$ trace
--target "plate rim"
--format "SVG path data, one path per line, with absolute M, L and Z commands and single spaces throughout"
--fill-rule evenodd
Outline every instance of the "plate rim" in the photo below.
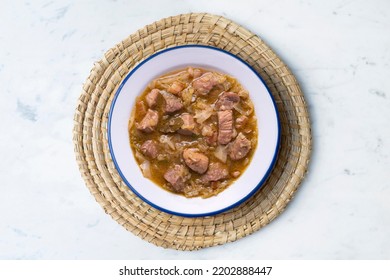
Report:
M 245 61 L 236 55 L 225 50 L 213 46 L 193 44 L 189 44 L 187 45 L 173 46 L 154 53 L 140 62 L 129 72 L 128 72 L 116 91 L 111 104 L 108 116 L 107 131 L 108 144 L 111 157 L 117 171 L 128 188 L 142 200 L 151 206 L 163 212 L 173 215 L 190 218 L 213 216 L 227 211 L 232 209 L 246 201 L 256 193 L 264 184 L 268 178 L 276 163 L 280 147 L 281 139 L 281 127 L 279 113 L 275 100 L 269 88 L 262 77 Z M 210 49 L 224 53 L 238 60 L 251 70 L 264 85 L 271 100 L 274 108 L 277 124 L 277 142 L 272 160 L 266 172 L 257 185 L 244 197 L 238 201 L 228 206 L 218 210 L 204 213 L 191 214 L 178 212 L 163 208 L 150 201 L 139 193 L 128 181 L 122 172 L 117 162 L 113 149 L 111 138 L 111 125 L 113 109 L 114 109 L 116 101 L 123 87 L 127 81 L 143 64 L 157 56 L 176 49 L 181 49 L 184 48 L 205 48 Z

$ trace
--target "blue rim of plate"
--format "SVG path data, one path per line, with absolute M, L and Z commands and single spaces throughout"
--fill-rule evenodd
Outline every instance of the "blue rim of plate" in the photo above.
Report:
M 269 176 L 276 162 L 277 157 L 280 145 L 281 138 L 280 131 L 281 131 L 279 113 L 274 99 L 268 87 L 261 76 L 246 62 L 237 56 L 227 51 L 214 47 L 202 45 L 190 44 L 192 45 L 187 45 L 171 47 L 155 53 L 141 62 L 130 71 L 120 85 L 113 99 L 110 109 L 108 119 L 108 138 L 109 150 L 114 164 L 118 172 L 122 179 L 130 189 L 133 192 L 146 203 L 155 208 L 166 213 L 184 217 L 193 218 L 209 216 L 213 216 L 227 211 L 234 208 L 247 200 L 255 194 L 263 185 Z M 238 60 L 249 68 L 261 81 L 265 87 L 272 101 L 276 115 L 277 123 L 277 144 L 275 148 L 274 155 L 270 165 L 267 171 L 263 177 L 253 190 L 250 193 L 240 200 L 229 206 L 219 210 L 211 212 L 195 214 L 189 214 L 172 211 L 161 207 L 153 203 L 141 195 L 127 180 L 123 174 L 116 160 L 113 150 L 111 138 L 111 125 L 112 113 L 117 99 L 125 83 L 143 64 L 157 56 L 170 51 L 182 48 L 207 48 L 222 52 Z

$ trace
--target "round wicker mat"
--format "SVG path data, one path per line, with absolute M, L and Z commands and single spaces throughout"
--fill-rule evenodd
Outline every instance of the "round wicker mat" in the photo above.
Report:
M 80 171 L 89 190 L 96 200 L 111 217 L 128 230 L 145 240 L 159 246 L 183 250 L 193 250 L 218 245 L 237 240 L 258 230 L 277 217 L 284 209 L 295 193 L 306 172 L 311 150 L 311 136 L 309 116 L 303 95 L 295 78 L 278 56 L 257 36 L 241 26 L 223 17 L 207 14 L 196 14 L 192 13 L 166 18 L 150 24 L 139 30 L 108 51 L 101 60 L 96 63 L 84 85 L 75 113 L 73 135 L 74 147 Z M 282 131 L 281 145 L 277 162 L 266 184 L 248 201 L 229 211 L 215 216 L 198 218 L 186 218 L 165 213 L 153 208 L 134 195 L 121 179 L 112 161 L 108 147 L 107 132 L 107 121 L 111 102 L 120 83 L 131 69 L 141 61 L 156 52 L 165 48 L 186 44 L 197 44 L 214 46 L 230 52 L 240 57 L 253 67 L 263 78 L 274 96 L 279 112 Z

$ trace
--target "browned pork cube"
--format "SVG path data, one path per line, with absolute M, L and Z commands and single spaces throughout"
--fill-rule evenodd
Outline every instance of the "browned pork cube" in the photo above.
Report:
M 195 133 L 196 133 L 196 124 L 194 118 L 191 114 L 187 113 L 184 113 L 180 116 L 183 122 L 183 123 L 179 131 L 177 131 L 181 134 L 186 135 L 191 135 Z
M 189 67 L 188 70 L 187 70 L 191 77 L 192 76 L 194 79 L 200 77 L 202 75 L 202 71 L 201 69 Z
M 183 107 L 183 105 L 181 99 L 177 97 L 172 94 L 165 92 L 163 92 L 162 95 L 165 100 L 166 103 L 165 108 L 165 112 L 169 114 L 177 111 L 182 109 Z
M 189 176 L 188 170 L 183 165 L 175 164 L 172 168 L 168 169 L 168 170 L 164 175 L 165 180 L 169 182 L 175 191 L 180 192 L 182 191 L 186 184 L 184 183 L 188 180 Z
M 230 144 L 229 149 L 229 155 L 232 160 L 239 160 L 245 157 L 249 152 L 251 148 L 251 141 L 246 138 L 242 133 L 239 133 L 235 140 Z
M 141 146 L 141 151 L 144 155 L 153 159 L 154 159 L 157 157 L 158 153 L 158 146 L 156 142 L 152 140 L 146 140 Z
M 231 92 L 223 92 L 218 98 L 217 102 L 215 104 L 215 108 L 218 110 L 229 110 L 233 109 L 234 105 L 240 102 L 240 98 L 237 93 Z
M 144 102 L 145 101 L 138 101 L 136 104 L 136 114 L 139 115 L 143 116 L 144 115 L 147 113 L 147 107 Z
M 205 139 L 206 143 L 211 146 L 216 146 L 217 144 L 218 137 L 218 133 L 216 132 L 215 132 L 210 136 L 206 136 Z
M 207 171 L 202 177 L 201 179 L 205 182 L 211 182 L 227 179 L 229 174 L 226 166 L 218 162 L 213 162 L 215 163 L 210 163 L 209 167 Z
M 150 108 L 154 108 L 157 103 L 158 97 L 160 91 L 157 89 L 152 89 L 146 96 L 146 101 L 149 107 Z
M 247 117 L 243 115 L 239 117 L 238 117 L 235 122 L 235 127 L 238 129 L 242 128 L 246 125 L 248 121 L 248 117 Z
M 175 81 L 168 87 L 167 91 L 176 95 L 180 93 L 185 87 L 185 84 L 179 81 Z
M 233 114 L 232 110 L 226 110 L 224 111 L 218 111 L 218 143 L 221 144 L 227 144 L 231 141 L 233 134 Z
M 226 79 L 224 76 L 215 74 L 211 72 L 207 72 L 192 82 L 192 86 L 198 94 L 204 95 L 208 94 L 213 87 L 224 82 Z
M 146 114 L 142 120 L 138 123 L 136 123 L 136 128 L 146 133 L 150 133 L 154 131 L 158 123 L 159 119 L 158 113 L 156 111 L 149 109 L 148 110 Z
M 201 132 L 202 136 L 204 136 L 204 138 L 207 144 L 211 146 L 215 146 L 217 144 L 218 134 L 215 127 L 207 124 L 202 127 Z
M 183 152 L 183 158 L 187 166 L 194 171 L 200 174 L 201 174 L 205 173 L 208 167 L 209 162 L 209 158 L 205 155 L 201 153 L 200 153 L 198 149 L 190 148 L 189 149 L 185 149 Z

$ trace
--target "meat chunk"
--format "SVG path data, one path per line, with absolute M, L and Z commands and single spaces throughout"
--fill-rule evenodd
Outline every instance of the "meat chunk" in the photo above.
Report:
M 198 149 L 192 148 L 188 148 L 183 151 L 183 158 L 185 162 L 185 163 L 189 168 L 198 173 L 201 174 L 205 173 L 208 167 L 209 163 L 209 158 L 205 155 L 199 152 Z
M 229 155 L 232 160 L 239 160 L 243 158 L 247 155 L 251 148 L 251 141 L 246 138 L 242 133 L 239 133 L 235 140 L 230 144 L 229 149 Z
M 136 114 L 142 116 L 146 114 L 147 112 L 147 107 L 144 102 L 145 101 L 138 101 L 136 104 Z
M 226 166 L 221 163 L 217 162 L 213 162 L 215 163 L 210 163 L 209 167 L 206 173 L 201 177 L 202 181 L 207 182 L 211 182 L 227 179 L 229 174 Z
M 188 70 L 187 70 L 191 77 L 192 76 L 194 79 L 200 77 L 202 75 L 202 71 L 201 69 L 189 67 Z
M 238 117 L 235 122 L 235 126 L 238 130 L 239 129 L 245 126 L 248 121 L 248 117 L 247 117 L 243 115 L 239 117 Z
M 165 108 L 165 112 L 168 113 L 172 113 L 182 109 L 183 107 L 183 105 L 181 99 L 177 97 L 170 93 L 166 92 L 162 92 L 162 95 L 166 103 Z
M 181 134 L 186 135 L 191 135 L 196 133 L 196 124 L 192 115 L 188 113 L 184 113 L 180 116 L 183 122 L 182 126 L 181 127 L 178 132 Z
M 211 146 L 216 146 L 217 144 L 218 138 L 218 134 L 217 132 L 213 132 L 210 136 L 206 136 L 205 139 L 206 143 Z
M 180 93 L 185 87 L 185 84 L 179 81 L 175 81 L 168 87 L 167 91 L 176 95 Z
M 157 89 L 152 89 L 146 96 L 146 101 L 149 107 L 150 108 L 154 108 L 157 103 L 157 101 L 159 94 L 160 91 Z
M 218 134 L 215 127 L 211 125 L 207 124 L 202 127 L 201 133 L 205 140 L 208 145 L 212 146 L 216 146 L 218 138 Z
M 141 151 L 144 155 L 153 159 L 154 159 L 157 157 L 158 153 L 158 146 L 156 142 L 152 140 L 146 140 L 141 146 Z
M 159 119 L 158 113 L 156 111 L 149 109 L 148 110 L 146 114 L 142 120 L 138 123 L 136 123 L 136 128 L 146 133 L 150 133 L 154 131 L 158 123 Z
M 171 184 L 171 185 L 175 191 L 180 192 L 182 191 L 186 184 L 185 184 L 189 177 L 189 173 L 186 167 L 182 165 L 176 164 L 172 168 L 168 169 L 168 170 L 164 175 L 164 179 Z
M 192 86 L 195 90 L 195 92 L 199 94 L 204 95 L 208 94 L 209 92 L 213 87 L 226 81 L 226 77 L 223 76 L 215 73 L 209 72 L 207 72 L 192 82 Z
M 232 110 L 226 110 L 224 111 L 218 111 L 218 143 L 221 144 L 227 144 L 231 141 L 233 133 L 233 114 Z
M 232 110 L 234 105 L 240 102 L 240 98 L 237 93 L 231 92 L 225 92 L 221 93 L 215 105 L 216 110 Z

